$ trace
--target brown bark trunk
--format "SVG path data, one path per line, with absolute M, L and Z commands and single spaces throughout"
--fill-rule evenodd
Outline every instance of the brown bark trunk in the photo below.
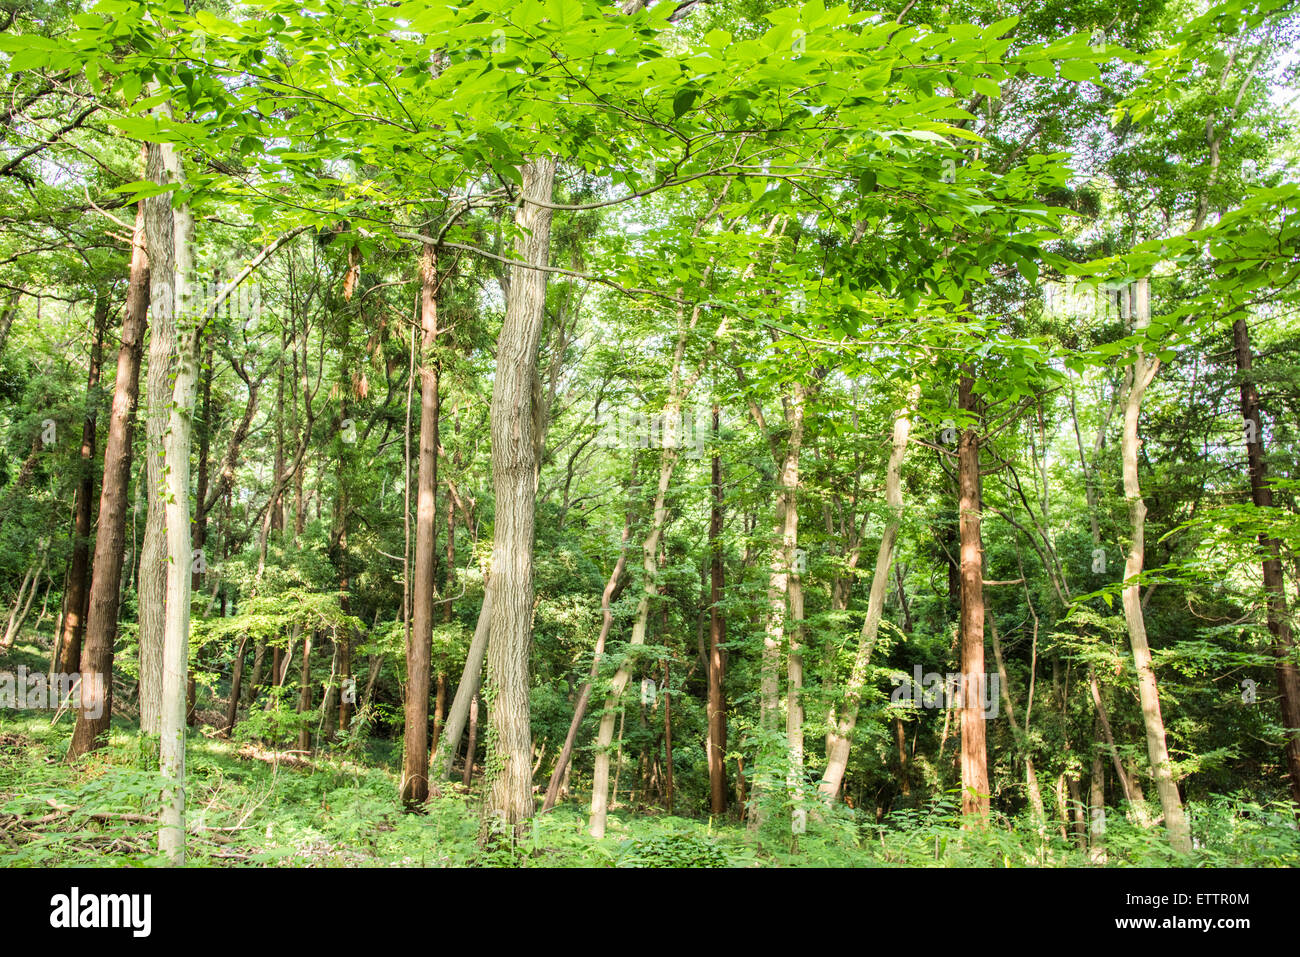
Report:
M 725 573 L 722 550 L 723 514 L 723 498 L 720 456 L 715 448 L 711 464 L 711 506 L 709 536 L 710 560 L 710 615 L 708 661 L 707 754 L 710 782 L 710 807 L 713 814 L 725 814 L 727 806 L 725 760 L 727 736 L 727 716 L 724 692 L 725 662 L 722 646 L 725 641 L 725 616 L 721 608 L 725 587 Z M 712 428 L 715 444 L 720 438 L 720 407 L 715 403 L 712 410 Z
M 433 721 L 432 739 L 430 749 L 430 753 L 436 753 L 439 744 L 443 721 L 445 717 L 448 691 L 447 673 L 441 669 L 437 675 L 436 684 L 435 707 Z
M 314 632 L 304 631 L 303 638 L 302 658 L 300 664 L 300 682 L 297 712 L 300 716 L 308 712 L 311 708 L 312 702 L 311 667 L 311 654 Z M 311 729 L 304 724 L 299 731 L 297 746 L 299 751 L 308 752 L 311 748 Z
M 1286 731 L 1285 753 L 1293 800 L 1300 806 L 1300 676 L 1294 658 L 1295 644 L 1289 620 L 1278 540 L 1261 533 L 1258 539 L 1263 553 L 1262 572 L 1267 601 L 1267 627 L 1273 637 L 1282 724 Z M 1241 376 L 1241 411 L 1247 434 L 1248 471 L 1253 504 L 1260 509 L 1273 508 L 1272 490 L 1268 482 L 1263 430 L 1258 393 L 1251 371 L 1253 360 L 1248 327 L 1244 318 L 1234 321 L 1233 330 L 1236 363 Z
M 74 508 L 74 545 L 64 598 L 65 608 L 62 622 L 59 672 L 72 675 L 78 669 L 89 591 L 90 563 L 90 539 L 92 523 L 92 502 L 95 492 L 95 459 L 98 398 L 96 394 L 100 380 L 104 334 L 108 318 L 108 301 L 102 296 L 96 300 L 95 329 L 87 385 L 86 409 L 80 453 L 81 475 Z
M 899 756 L 899 781 L 901 794 L 907 797 L 910 793 L 908 762 L 908 755 L 904 727 L 901 717 L 895 717 L 894 722 L 896 745 Z
M 407 805 L 423 804 L 429 796 L 428 765 L 429 760 L 428 727 L 431 642 L 434 598 L 434 558 L 436 547 L 436 502 L 440 364 L 434 351 L 439 330 L 436 298 L 439 280 L 435 251 L 432 246 L 424 246 L 421 258 L 421 415 L 418 463 L 415 561 L 412 588 L 412 623 L 407 651 L 407 689 L 405 711 L 404 757 L 400 799 Z
M 671 712 L 670 674 L 667 661 L 661 662 L 664 686 L 663 694 L 664 710 L 665 766 L 665 802 L 667 812 L 671 815 L 674 810 L 674 777 Z
M 236 725 L 244 665 L 245 653 L 248 637 L 244 634 L 240 641 L 235 654 L 232 669 L 231 687 L 226 716 L 225 728 L 223 733 L 226 738 L 231 736 Z
M 192 548 L 198 560 L 192 563 L 191 589 L 197 591 L 201 587 L 206 568 L 206 557 L 205 548 L 207 536 L 208 514 L 204 504 L 208 498 L 209 478 L 209 462 L 211 439 L 211 385 L 213 373 L 213 349 L 209 343 L 201 374 L 201 411 L 196 423 L 199 442 L 196 477 L 194 518 L 192 524 Z
M 963 428 L 958 444 L 960 563 L 960 627 L 962 684 L 961 707 L 961 773 L 963 815 L 985 818 L 988 814 L 990 793 L 986 740 L 984 691 L 985 687 L 983 571 L 981 525 L 979 441 L 974 423 Z M 962 373 L 959 384 L 959 409 L 970 414 L 977 411 L 977 401 L 973 391 L 973 370 L 968 366 Z
M 132 442 L 140 368 L 149 301 L 150 271 L 145 244 L 143 202 L 137 205 L 127 294 L 109 424 L 107 433 L 94 554 L 83 648 L 78 669 L 81 673 L 81 703 L 67 757 L 71 760 L 102 744 L 111 716 L 111 679 L 122 574 Z
M 472 698 L 469 705 L 468 726 L 468 740 L 462 779 L 463 787 L 470 788 L 472 781 L 475 755 L 477 747 L 478 726 L 480 709 L 480 696 L 476 694 Z

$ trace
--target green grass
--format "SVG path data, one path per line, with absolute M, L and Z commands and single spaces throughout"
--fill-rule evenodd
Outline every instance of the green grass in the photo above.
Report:
M 952 798 L 868 824 L 843 806 L 809 825 L 806 835 L 765 832 L 756 838 L 737 822 L 618 812 L 611 814 L 605 839 L 589 838 L 583 804 L 571 802 L 534 821 L 518 843 L 479 847 L 480 795 L 448 788 L 420 814 L 404 813 L 397 802 L 396 754 L 389 747 L 366 754 L 317 754 L 305 768 L 240 755 L 240 744 L 190 733 L 187 762 L 189 863 L 202 866 L 545 866 L 549 867 L 960 866 L 1090 866 L 1086 853 L 1061 838 L 1054 825 L 1041 842 L 1028 821 L 996 819 L 987 830 L 963 831 Z M 73 767 L 63 762 L 71 723 L 66 715 L 54 728 L 45 712 L 4 712 L 0 720 L 0 863 L 9 866 L 144 866 L 156 864 L 157 769 L 155 751 L 130 726 L 114 722 L 108 746 Z M 1267 808 L 1238 797 L 1189 808 L 1200 845 L 1190 862 L 1177 862 L 1157 831 L 1143 830 L 1112 813 L 1108 821 L 1108 866 L 1164 866 L 1181 863 L 1205 866 L 1300 866 L 1300 836 L 1285 808 Z

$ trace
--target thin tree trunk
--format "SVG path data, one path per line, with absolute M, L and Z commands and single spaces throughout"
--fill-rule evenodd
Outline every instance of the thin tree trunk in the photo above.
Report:
M 979 442 L 976 424 L 970 423 L 962 430 L 958 445 L 960 564 L 960 627 L 962 680 L 961 711 L 961 754 L 962 814 L 982 819 L 988 816 L 990 793 L 983 694 L 985 688 L 983 570 L 979 460 Z M 959 408 L 973 415 L 977 409 L 973 369 L 968 365 L 962 372 L 959 384 Z
M 798 526 L 799 460 L 802 448 L 806 397 L 802 386 L 797 383 L 793 387 L 787 418 L 789 431 L 787 464 L 791 467 L 783 474 L 783 485 L 787 494 L 786 527 L 783 539 L 788 568 L 787 591 L 790 625 L 787 640 L 786 736 L 787 742 L 787 794 L 790 801 L 799 801 L 799 785 L 803 778 L 804 756 L 803 656 L 804 622 L 804 604 L 802 584 L 802 569 L 797 562 Z M 806 819 L 806 810 L 796 806 L 792 810 L 793 820 Z
M 773 533 L 777 543 L 767 588 L 767 613 L 764 628 L 764 641 L 760 664 L 760 726 L 768 735 L 776 729 L 779 718 L 779 668 L 782 649 L 786 641 L 786 624 L 790 614 L 791 578 L 795 563 L 798 532 L 797 492 L 803 429 L 803 389 L 796 384 L 792 396 L 786 403 L 786 420 L 789 432 L 783 455 L 778 453 L 779 482 Z M 789 786 L 802 766 L 802 707 L 798 698 L 802 679 L 802 663 L 796 640 L 792 639 L 787 668 L 790 696 L 787 705 L 786 740 Z M 766 816 L 760 806 L 766 790 L 761 772 L 751 787 L 753 807 L 750 812 L 748 823 L 751 830 L 759 830 Z
M 16 289 L 9 292 L 3 305 L 0 309 L 0 356 L 3 355 L 12 324 L 17 315 L 17 308 L 20 294 Z
M 1015 717 L 1016 708 L 1009 684 L 996 623 L 990 614 L 988 621 L 1001 691 L 1006 706 L 1008 721 L 1019 746 L 1024 749 L 1024 758 L 1027 794 L 1035 826 L 1041 840 L 1046 834 L 1045 809 L 1030 747 L 1028 714 L 1023 728 Z
M 671 712 L 670 674 L 668 665 L 665 660 L 661 665 L 663 673 L 664 688 L 663 692 L 664 712 L 663 716 L 664 726 L 665 752 L 665 803 L 668 814 L 674 814 L 674 775 Z
M 1088 837 L 1084 803 L 1081 796 L 1080 784 L 1078 776 L 1068 775 L 1065 779 L 1069 796 L 1069 817 L 1076 844 L 1082 849 L 1087 847 Z
M 896 416 L 893 428 L 891 451 L 886 470 L 886 502 L 890 514 L 883 531 L 869 593 L 868 607 L 862 628 L 853 666 L 844 693 L 839 716 L 832 711 L 827 740 L 827 767 L 818 786 L 825 801 L 833 801 L 839 792 L 847 766 L 851 741 L 856 724 L 861 696 L 871 658 L 878 636 L 897 538 L 903 515 L 901 472 L 911 427 L 911 412 L 919 397 L 919 387 L 913 386 L 909 392 L 908 406 Z
M 595 644 L 589 675 L 580 692 L 565 740 L 550 779 L 541 812 L 547 812 L 556 805 L 562 781 L 567 775 L 577 734 L 587 710 L 593 687 L 613 620 L 611 605 L 616 591 L 620 586 L 626 564 L 626 548 L 631 532 L 631 511 L 626 514 L 618 558 L 602 593 L 602 625 Z
M 0 643 L 0 647 L 7 648 L 11 647 L 27 618 L 40 587 L 40 580 L 48 560 L 48 546 L 43 546 L 38 561 L 29 571 L 21 584 L 15 604 L 10 614 L 3 639 Z
M 433 772 L 439 780 L 451 780 L 453 773 L 453 766 L 469 714 L 471 703 L 479 694 L 483 675 L 483 665 L 489 638 L 492 618 L 491 601 L 493 590 L 490 578 L 486 585 L 473 639 L 467 653 L 466 661 L 449 710 L 434 761 Z
M 463 787 L 470 788 L 472 781 L 475 756 L 477 746 L 478 726 L 480 710 L 480 696 L 476 693 L 471 699 L 469 707 L 469 726 L 467 747 L 462 778 Z
M 240 640 L 233 660 L 230 696 L 227 708 L 225 727 L 223 735 L 228 738 L 232 736 L 236 724 L 240 697 L 246 647 L 249 637 L 246 633 Z
M 904 727 L 901 717 L 895 717 L 894 722 L 896 745 L 899 755 L 899 781 L 901 794 L 906 797 L 910 794 L 909 770 L 908 765 L 908 753 Z
M 92 524 L 92 503 L 95 493 L 95 460 L 98 399 L 97 393 L 101 372 L 103 344 L 108 317 L 108 301 L 101 295 L 96 301 L 94 340 L 87 383 L 87 394 L 80 458 L 81 473 L 74 509 L 74 545 L 64 598 L 64 612 L 61 632 L 60 673 L 71 674 L 78 669 L 89 593 L 90 561 L 90 540 Z
M 431 753 L 436 753 L 439 744 L 444 718 L 445 720 L 448 686 L 447 675 L 445 670 L 440 669 L 437 674 L 436 683 L 435 706 L 432 729 L 432 738 L 430 746 Z
M 1300 806 L 1300 676 L 1294 658 L 1294 642 L 1287 607 L 1278 540 L 1261 533 L 1258 539 L 1263 553 L 1262 572 L 1267 601 L 1267 627 L 1273 637 L 1282 724 L 1286 731 L 1285 752 L 1293 800 Z M 1247 432 L 1248 471 L 1253 503 L 1258 510 L 1273 508 L 1272 489 L 1268 482 L 1263 430 L 1258 393 L 1252 374 L 1252 354 L 1248 327 L 1244 318 L 1238 318 L 1233 325 L 1234 344 L 1237 368 L 1242 375 L 1240 391 L 1242 416 Z
M 710 781 L 710 807 L 712 813 L 720 815 L 726 813 L 727 803 L 725 761 L 727 734 L 727 717 L 724 691 L 725 663 L 722 646 L 725 641 L 725 617 L 721 607 L 725 586 L 725 572 L 722 553 L 723 507 L 720 456 L 715 446 L 711 464 L 711 506 L 709 536 L 710 560 L 710 617 L 708 658 L 707 753 Z M 715 444 L 720 438 L 720 407 L 715 403 L 712 409 L 712 427 Z
M 195 505 L 192 523 L 192 543 L 195 559 L 191 564 L 192 572 L 191 589 L 196 592 L 201 589 L 207 563 L 205 550 L 207 535 L 208 515 L 205 505 L 208 496 L 209 480 L 209 462 L 211 439 L 211 388 L 213 373 L 213 346 L 208 344 L 200 372 L 201 379 L 200 392 L 200 413 L 197 419 L 198 445 L 197 470 L 195 490 Z
M 300 717 L 310 711 L 312 705 L 311 656 L 314 632 L 303 629 L 302 658 L 300 664 L 300 680 L 297 713 Z M 300 726 L 297 742 L 297 750 L 304 752 L 311 751 L 311 732 L 307 724 Z
M 1170 764 L 1156 678 L 1146 632 L 1138 581 L 1144 566 L 1144 531 L 1146 511 L 1138 480 L 1138 426 L 1143 394 L 1154 378 L 1159 366 L 1159 360 L 1146 357 L 1139 346 L 1134 363 L 1128 374 L 1129 388 L 1125 405 L 1122 455 L 1124 492 L 1129 508 L 1132 541 L 1126 560 L 1122 600 L 1139 687 L 1139 695 L 1146 734 L 1148 754 L 1172 848 L 1179 853 L 1190 853 L 1192 849 L 1190 833 Z M 1134 329 L 1140 331 L 1149 325 L 1150 318 L 1147 282 L 1143 280 L 1137 284 Z
M 1104 864 L 1107 858 L 1105 844 L 1106 823 L 1104 790 L 1104 765 L 1100 752 L 1094 751 L 1091 766 L 1089 810 L 1089 859 L 1096 864 Z
M 435 582 L 437 456 L 438 436 L 440 363 L 434 352 L 439 332 L 437 302 L 439 279 L 435 252 L 432 246 L 424 246 L 421 258 L 421 417 L 418 461 L 415 568 L 412 589 L 412 625 L 407 650 L 407 684 L 401 800 L 408 805 L 423 804 L 429 796 L 429 750 L 428 731 L 430 662 Z

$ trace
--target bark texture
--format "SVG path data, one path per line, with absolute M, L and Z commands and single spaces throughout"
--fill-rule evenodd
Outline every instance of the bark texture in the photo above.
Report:
M 536 364 L 545 310 L 547 275 L 542 269 L 511 266 L 505 316 L 499 338 L 491 411 L 492 466 L 496 505 L 493 552 L 493 612 L 487 656 L 490 681 L 489 711 L 492 734 L 487 770 L 489 791 L 486 812 L 493 826 L 518 832 L 533 812 L 529 678 L 534 594 L 533 553 L 540 445 L 539 410 L 534 395 L 537 378 Z M 533 268 L 548 265 L 552 211 L 532 201 L 552 202 L 556 160 L 545 156 L 531 161 L 522 167 L 521 202 L 514 219 L 521 233 L 515 244 L 515 258 Z

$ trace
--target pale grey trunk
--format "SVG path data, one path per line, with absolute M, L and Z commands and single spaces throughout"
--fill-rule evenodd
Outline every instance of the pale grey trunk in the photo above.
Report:
M 192 420 L 198 384 L 199 346 L 202 329 L 201 316 L 194 311 L 188 287 L 192 264 L 193 221 L 188 205 L 181 205 L 171 212 L 174 226 L 172 299 L 176 336 L 175 376 L 162 451 L 166 478 L 166 598 L 163 628 L 160 733 L 160 768 L 164 782 L 158 847 L 172 865 L 182 865 L 185 858 L 185 764 L 186 692 L 189 647 L 191 576 L 190 455 Z M 172 146 L 165 144 L 158 149 L 166 181 L 181 183 L 184 179 L 179 157 Z M 169 272 L 162 263 L 154 267 L 154 277 Z
M 145 199 L 145 229 L 147 250 L 150 263 L 150 326 L 145 409 L 147 515 L 137 579 L 138 598 L 139 698 L 141 732 L 160 734 L 162 702 L 164 609 L 167 574 L 167 544 L 165 528 L 163 449 L 172 398 L 171 377 L 176 345 L 176 261 L 174 216 L 170 192 Z M 171 148 L 152 143 L 147 147 L 146 176 L 154 183 L 165 183 L 164 151 Z
M 492 586 L 490 579 L 486 586 L 476 627 L 459 683 L 443 727 L 435 757 L 432 763 L 431 777 L 440 780 L 451 780 L 456 755 L 467 721 L 471 705 L 481 689 L 484 657 L 486 653 L 492 620 L 491 605 Z
M 893 427 L 891 452 L 886 470 L 886 501 L 890 514 L 882 534 L 869 594 L 868 607 L 862 628 L 853 666 L 845 689 L 841 711 L 838 717 L 832 712 L 831 728 L 828 733 L 827 766 L 818 787 L 824 799 L 829 802 L 838 794 L 846 770 L 867 669 L 876 643 L 898 534 L 903 514 L 901 471 L 906 452 L 911 423 L 910 415 L 919 397 L 919 387 L 913 386 L 909 393 L 908 406 L 897 415 Z
M 651 603 L 657 592 L 657 552 L 667 517 L 666 496 L 678 456 L 675 436 L 677 404 L 675 395 L 666 409 L 663 421 L 665 431 L 651 529 L 642 546 L 642 564 L 645 578 L 629 645 L 640 646 L 645 643 Z M 630 665 L 623 664 L 614 674 L 604 706 L 595 744 L 592 799 L 588 829 L 594 838 L 601 838 L 605 834 L 609 802 L 610 747 L 614 739 L 616 718 L 619 701 L 631 677 Z
M 1124 494 L 1129 508 L 1132 540 L 1125 564 L 1125 583 L 1122 599 L 1138 681 L 1140 702 L 1146 734 L 1147 750 L 1171 844 L 1178 853 L 1190 853 L 1192 849 L 1190 833 L 1171 768 L 1156 679 L 1146 633 L 1138 580 L 1144 565 L 1144 531 L 1146 511 L 1138 480 L 1138 425 L 1143 394 L 1154 378 L 1159 366 L 1158 359 L 1148 358 L 1139 346 L 1134 364 L 1128 374 L 1129 386 L 1125 407 L 1122 453 Z M 1134 329 L 1139 332 L 1150 324 L 1147 282 L 1143 280 L 1137 284 Z
M 544 156 L 522 166 L 521 202 L 514 218 L 521 234 L 515 244 L 516 258 L 526 265 L 512 266 L 502 330 L 499 335 L 491 411 L 492 465 L 496 505 L 492 567 L 493 609 L 487 655 L 490 683 L 491 728 L 487 815 L 518 835 L 521 824 L 533 814 L 529 674 L 534 593 L 533 555 L 539 452 L 539 410 L 535 396 L 537 355 L 544 318 L 547 276 L 550 243 L 551 209 L 529 200 L 552 201 L 556 161 Z

